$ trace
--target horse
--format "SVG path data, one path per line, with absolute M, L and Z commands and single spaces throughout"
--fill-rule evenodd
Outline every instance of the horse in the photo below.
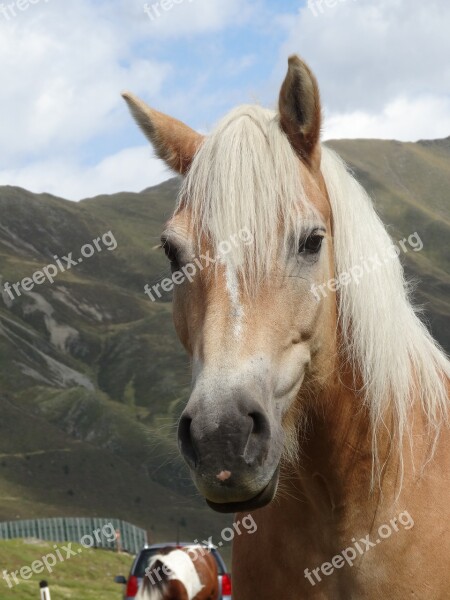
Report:
M 143 582 L 139 589 L 136 600 L 219 600 L 217 563 L 211 551 L 201 546 L 186 546 L 181 548 L 168 547 L 162 549 L 152 557 L 146 570 Z
M 296 55 L 290 56 L 276 111 L 248 104 L 234 109 L 206 136 L 151 108 L 130 93 L 123 94 L 134 117 L 165 163 L 183 177 L 175 210 L 160 239 L 172 270 L 174 328 L 192 361 L 192 392 L 179 420 L 178 444 L 198 490 L 212 509 L 223 513 L 252 514 L 258 529 L 251 535 L 236 535 L 233 544 L 233 600 L 367 600 L 448 599 L 450 586 L 450 501 L 449 362 L 413 308 L 398 252 L 365 191 L 339 156 L 321 142 L 322 109 L 318 81 L 308 65 Z M 252 244 L 233 243 L 243 229 L 252 233 Z

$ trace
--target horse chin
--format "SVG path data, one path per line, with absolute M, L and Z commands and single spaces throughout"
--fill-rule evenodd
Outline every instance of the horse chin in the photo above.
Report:
M 279 466 L 266 487 L 255 496 L 247 500 L 234 502 L 217 503 L 206 499 L 208 506 L 218 513 L 236 513 L 256 510 L 268 505 L 273 499 L 277 491 L 279 478 Z

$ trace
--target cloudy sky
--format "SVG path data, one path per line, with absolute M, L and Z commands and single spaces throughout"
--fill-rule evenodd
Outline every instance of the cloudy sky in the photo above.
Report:
M 147 102 L 203 131 L 209 131 L 220 117 L 237 104 L 255 102 L 275 108 L 289 53 L 297 52 L 307 60 L 317 74 L 322 91 L 325 116 L 324 139 L 365 137 L 390 138 L 409 141 L 450 136 L 450 3 L 446 0 L 274 0 L 151 0 L 41 0 L 29 4 L 11 0 L 0 4 L 0 184 L 18 185 L 36 192 L 46 191 L 72 200 L 124 190 L 139 191 L 172 176 L 155 156 L 131 120 L 120 94 L 126 88 L 142 96 Z

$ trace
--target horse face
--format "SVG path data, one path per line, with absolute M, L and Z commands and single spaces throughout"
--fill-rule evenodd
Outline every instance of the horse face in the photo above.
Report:
M 294 453 L 295 434 L 302 406 L 297 400 L 305 378 L 316 378 L 331 368 L 330 348 L 334 347 L 329 332 L 335 330 L 331 297 L 318 301 L 312 291 L 332 276 L 332 250 L 328 204 L 305 168 L 304 179 L 309 179 L 318 208 L 316 221 L 309 223 L 302 239 L 294 240 L 278 258 L 266 281 L 258 286 L 256 294 L 247 294 L 239 275 L 224 257 L 201 269 L 197 268 L 191 278 L 174 287 L 174 322 L 179 337 L 192 358 L 192 393 L 180 421 L 178 433 L 180 450 L 190 468 L 197 487 L 214 509 L 220 511 L 238 511 L 258 508 L 272 500 L 277 487 L 279 466 L 283 451 Z M 181 273 L 192 253 L 196 242 L 188 209 L 179 212 L 169 223 L 162 240 L 170 249 L 173 268 Z M 215 257 L 217 249 L 205 239 L 201 256 Z
M 199 216 L 192 211 L 188 197 L 178 208 L 161 239 L 174 273 L 174 321 L 178 336 L 193 359 L 192 395 L 180 419 L 178 434 L 180 450 L 189 466 L 196 485 L 211 507 L 221 512 L 233 512 L 258 508 L 272 501 L 277 488 L 280 463 L 284 451 L 291 455 L 295 453 L 297 425 L 302 411 L 301 392 L 308 379 L 317 379 L 332 368 L 333 333 L 336 328 L 332 290 L 323 298 L 313 292 L 332 277 L 331 211 L 320 169 L 320 103 L 315 78 L 300 59 L 293 57 L 280 94 L 278 133 L 295 161 L 294 169 L 314 210 L 301 227 L 293 226 L 280 244 L 267 240 L 275 249 L 264 278 L 250 292 L 245 285 L 245 273 L 226 252 L 218 252 L 218 246 L 206 234 L 199 240 L 197 223 Z M 134 113 L 145 132 L 157 139 L 160 155 L 164 157 L 171 149 L 160 150 L 165 128 L 160 127 L 155 135 L 154 113 L 139 115 L 134 105 Z M 182 157 L 179 172 L 184 172 L 193 163 L 193 147 L 199 148 L 203 142 L 193 135 L 178 151 Z M 247 223 L 241 223 L 241 229 L 222 242 L 250 244 L 252 237 L 262 233 L 246 228 Z M 170 133 L 167 143 L 173 144 L 174 124 L 165 126 Z M 276 220 L 271 229 L 271 237 L 279 234 Z M 184 128 L 179 139 L 189 138 Z M 151 127 L 145 125 L 145 118 L 152 120 Z M 291 222 L 298 223 L 300 212 Z M 246 186 L 244 171 L 241 186 Z M 271 137 L 265 134 L 262 144 Z

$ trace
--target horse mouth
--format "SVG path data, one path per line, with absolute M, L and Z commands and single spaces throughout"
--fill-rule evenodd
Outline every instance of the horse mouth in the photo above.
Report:
M 273 499 L 277 490 L 279 478 L 279 467 L 278 467 L 271 479 L 264 489 L 255 496 L 247 500 L 235 502 L 217 503 L 206 499 L 208 506 L 218 513 L 233 513 L 257 510 L 269 504 Z

